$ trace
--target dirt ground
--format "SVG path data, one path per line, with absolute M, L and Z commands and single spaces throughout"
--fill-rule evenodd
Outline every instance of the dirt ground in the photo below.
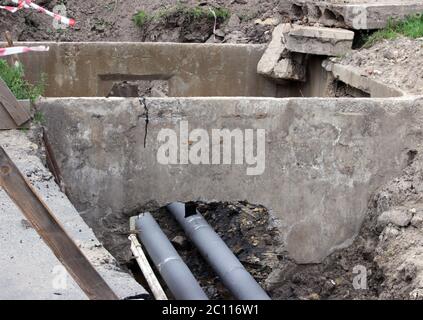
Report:
M 51 10 L 57 4 L 63 2 L 66 6 L 68 16 L 77 20 L 75 29 L 55 30 L 52 24 L 52 19 L 31 10 L 23 10 L 14 14 L 4 11 L 0 11 L 0 34 L 7 30 L 12 32 L 14 38 L 23 41 L 33 40 L 38 41 L 46 40 L 57 41 L 153 41 L 188 42 L 236 42 L 240 43 L 257 42 L 267 42 L 271 36 L 270 32 L 276 24 L 282 21 L 290 5 L 287 1 L 271 0 L 208 0 L 204 1 L 192 0 L 137 0 L 133 1 L 119 0 L 93 0 L 89 1 L 77 0 L 60 1 L 56 0 L 43 0 L 35 2 Z M 214 21 L 209 19 L 202 21 L 196 26 L 191 23 L 187 23 L 181 15 L 172 15 L 167 19 L 156 19 L 142 27 L 136 26 L 132 19 L 133 15 L 141 10 L 150 15 L 166 12 L 171 12 L 179 3 L 179 6 L 200 7 L 207 11 L 211 8 L 227 8 L 231 16 L 223 23 L 218 23 L 216 37 L 213 35 L 214 27 Z M 0 3 L 6 4 L 7 0 Z

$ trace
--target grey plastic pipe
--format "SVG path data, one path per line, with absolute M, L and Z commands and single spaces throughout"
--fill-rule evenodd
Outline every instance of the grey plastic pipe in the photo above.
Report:
M 172 293 L 177 300 L 208 300 L 206 295 L 187 266 L 183 261 L 173 246 L 150 213 L 147 212 L 139 215 L 136 221 L 136 225 L 139 237 L 153 262 Z
M 244 300 L 269 300 L 271 299 L 244 267 L 220 237 L 207 222 L 198 211 L 193 212 L 193 215 L 186 217 L 185 204 L 176 202 L 167 206 L 168 211 L 172 214 L 182 227 L 187 235 L 193 242 L 199 250 L 202 255 L 207 261 L 219 276 L 224 284 L 237 299 Z

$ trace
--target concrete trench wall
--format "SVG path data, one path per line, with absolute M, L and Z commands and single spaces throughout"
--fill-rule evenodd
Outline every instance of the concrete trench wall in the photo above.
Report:
M 159 80 L 167 82 L 170 97 L 244 96 L 249 97 L 326 97 L 333 95 L 328 90 L 336 77 L 350 85 L 364 91 L 374 97 L 384 97 L 401 96 L 403 93 L 360 75 L 360 70 L 348 69 L 341 65 L 331 63 L 331 73 L 321 66 L 327 57 L 310 55 L 306 61 L 307 81 L 303 82 L 293 81 L 271 80 L 257 73 L 257 65 L 265 49 L 264 45 L 215 44 L 146 43 L 82 42 L 68 43 L 64 42 L 58 43 L 47 42 L 41 43 L 20 42 L 15 45 L 46 45 L 50 47 L 50 52 L 34 52 L 29 55 L 20 55 L 20 61 L 24 64 L 26 76 L 31 83 L 38 83 L 43 75 L 46 80 L 45 97 L 104 97 L 109 94 L 114 84 L 124 81 L 146 81 Z
M 50 47 L 50 51 L 28 55 L 21 55 L 20 59 L 24 65 L 27 78 L 32 82 L 38 81 L 43 73 L 47 76 L 46 97 L 89 97 L 100 96 L 105 97 L 110 91 L 115 82 L 142 80 L 163 80 L 168 81 L 170 96 L 262 96 L 275 97 L 296 96 L 301 95 L 296 87 L 288 83 L 283 85 L 275 83 L 257 74 L 256 68 L 265 48 L 263 45 L 217 44 L 148 43 L 136 42 L 80 42 L 70 43 L 38 42 L 34 43 L 22 42 L 15 45 L 46 45 Z
M 217 98 L 148 98 L 144 107 L 138 99 L 70 98 L 58 99 L 50 98 L 37 103 L 46 118 L 46 126 L 73 203 L 94 230 L 99 231 L 103 222 L 125 213 L 133 213 L 152 204 L 164 205 L 172 201 L 205 200 L 233 201 L 242 200 L 265 205 L 282 221 L 280 227 L 289 254 L 299 263 L 316 263 L 338 248 L 349 245 L 358 232 L 366 212 L 370 197 L 380 185 L 398 175 L 407 164 L 409 150 L 418 150 L 423 133 L 423 121 L 422 100 L 413 98 L 371 99 L 327 99 Z M 157 162 L 157 153 L 161 144 L 157 140 L 160 130 L 166 128 L 178 131 L 182 120 L 188 121 L 189 130 L 201 128 L 209 132 L 213 129 L 266 129 L 266 167 L 263 175 L 249 176 L 245 173 L 248 165 L 163 165 Z M 146 131 L 146 116 L 149 120 Z

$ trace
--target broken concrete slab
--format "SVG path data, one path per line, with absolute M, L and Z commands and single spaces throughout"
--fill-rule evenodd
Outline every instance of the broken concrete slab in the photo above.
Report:
M 306 19 L 311 22 L 317 22 L 329 27 L 337 27 L 350 28 L 358 30 L 380 29 L 386 27 L 390 19 L 398 20 L 404 18 L 409 15 L 423 12 L 423 5 L 422 1 L 416 0 L 404 0 L 400 1 L 396 0 L 345 0 L 341 1 L 335 0 L 324 0 L 320 1 L 306 0 L 290 0 L 292 7 L 292 14 L 295 19 Z
M 317 55 L 336 56 L 344 54 L 351 50 L 354 36 L 354 32 L 348 30 L 322 27 L 296 26 L 290 30 L 286 39 L 287 40 L 286 45 L 287 49 L 293 52 L 297 52 Z
M 279 24 L 274 30 L 272 34 L 272 39 L 260 60 L 257 66 L 257 73 L 267 76 L 271 76 L 273 70 L 276 65 L 283 56 L 288 54 L 288 50 L 286 48 L 284 38 L 284 34 L 288 33 L 290 29 L 290 24 Z
M 297 54 L 290 54 L 288 58 L 284 58 L 279 61 L 274 68 L 270 76 L 276 80 L 280 79 L 285 80 L 289 80 L 300 81 L 304 82 L 306 80 L 306 76 L 305 55 Z
M 291 24 L 281 24 L 274 29 L 271 41 L 259 62 L 257 68 L 258 73 L 275 80 L 286 80 L 305 81 L 306 75 L 306 69 L 304 65 L 305 57 L 304 55 L 298 54 L 293 55 L 286 47 L 285 43 L 286 36 L 291 29 Z
M 332 73 L 334 78 L 343 82 L 350 86 L 358 89 L 369 94 L 372 98 L 389 97 L 399 97 L 404 96 L 407 94 L 399 89 L 387 86 L 387 85 L 379 81 L 370 78 L 363 74 L 360 69 L 348 65 L 344 65 L 334 62 L 330 59 L 323 61 L 322 66 L 324 69 Z

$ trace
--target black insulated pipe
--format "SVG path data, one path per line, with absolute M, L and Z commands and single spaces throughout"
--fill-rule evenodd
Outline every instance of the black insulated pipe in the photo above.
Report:
M 219 276 L 224 284 L 237 299 L 244 300 L 271 300 L 268 295 L 248 272 L 220 237 L 207 222 L 197 210 L 193 211 L 190 205 L 187 212 L 185 208 L 185 204 L 177 202 L 167 205 L 168 210 L 175 218 L 182 227 L 187 235 L 197 247 L 204 258 L 211 266 Z
M 176 300 L 208 300 L 208 298 L 192 274 L 190 270 L 181 258 L 173 246 L 150 213 L 147 212 L 139 215 L 136 221 L 136 226 L 140 240 L 144 246 L 163 279 L 166 283 Z

